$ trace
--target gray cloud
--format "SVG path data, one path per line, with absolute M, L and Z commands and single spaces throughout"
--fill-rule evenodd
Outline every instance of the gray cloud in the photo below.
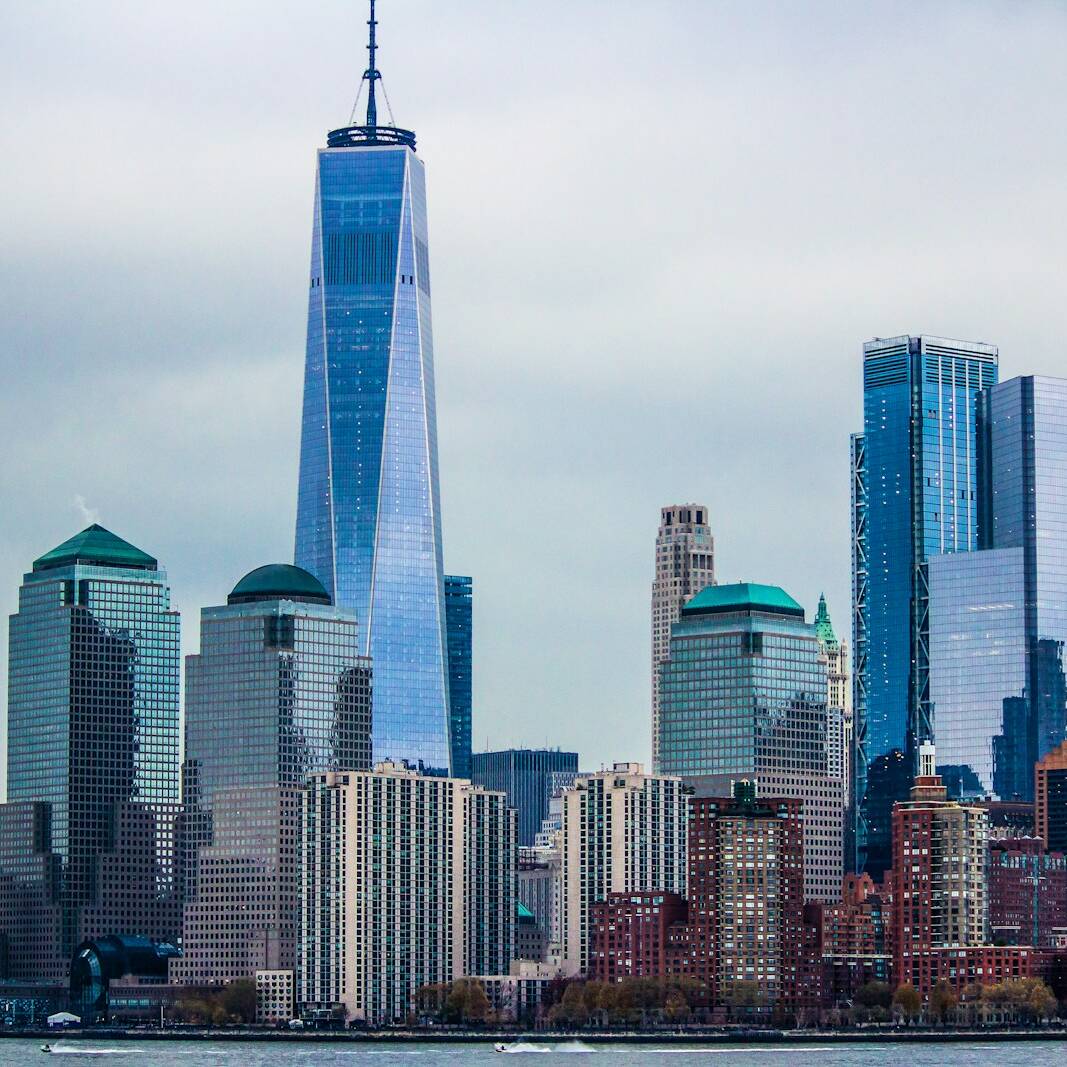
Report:
M 1064 8 L 1056 3 L 663 3 L 382 0 L 382 65 L 398 122 L 416 128 L 429 182 L 446 566 L 476 576 L 475 744 L 556 743 L 580 749 L 584 763 L 647 755 L 650 550 L 660 504 L 694 498 L 710 505 L 721 577 L 781 582 L 811 610 L 823 588 L 840 631 L 848 632 L 848 434 L 860 425 L 860 343 L 871 335 L 921 330 L 1000 343 L 1003 373 L 1064 373 L 1063 190 Z M 347 118 L 365 56 L 360 2 L 186 4 L 43 1 L 0 9 L 4 236 L 0 253 L 0 412 L 9 449 L 0 470 L 0 602 L 13 612 L 19 578 L 34 557 L 81 527 L 78 496 L 112 529 L 158 555 L 169 568 L 189 650 L 196 645 L 198 608 L 219 601 L 246 569 L 291 555 L 314 149 Z

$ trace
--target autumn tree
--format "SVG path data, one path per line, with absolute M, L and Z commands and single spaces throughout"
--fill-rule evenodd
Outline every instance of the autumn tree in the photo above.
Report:
M 908 984 L 901 984 L 896 990 L 893 996 L 893 1008 L 909 1023 L 915 1020 L 920 1015 L 922 1006 L 921 996 L 916 988 Z
M 949 1014 L 957 1008 L 959 1001 L 955 992 L 949 983 L 945 981 L 939 981 L 933 987 L 929 996 L 929 1006 L 931 1015 L 939 1024 L 944 1025 Z

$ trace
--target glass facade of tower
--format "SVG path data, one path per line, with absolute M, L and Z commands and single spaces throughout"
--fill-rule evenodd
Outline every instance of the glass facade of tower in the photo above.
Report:
M 209 807 L 218 791 L 262 787 L 302 788 L 311 773 L 339 769 L 366 770 L 370 768 L 371 664 L 359 654 L 356 621 L 352 613 L 327 605 L 272 599 L 202 609 L 201 652 L 186 658 L 186 804 Z
M 940 557 L 930 560 L 931 684 L 938 757 L 950 786 L 958 763 L 968 772 L 963 795 L 978 789 L 1005 798 L 1033 799 L 1033 764 L 1064 740 L 1067 723 L 1067 681 L 1064 670 L 1064 646 L 1067 641 L 1067 380 L 1022 376 L 983 391 L 977 403 L 979 534 L 981 550 L 955 563 Z
M 472 696 L 472 581 L 470 577 L 446 575 L 445 580 L 445 594 L 450 712 L 450 742 L 452 777 L 469 779 L 471 775 Z
M 1001 791 L 1005 775 L 1019 776 L 1020 766 L 1007 745 L 1019 735 L 1011 728 L 1017 702 L 1025 688 L 1025 634 L 1023 614 L 1024 592 L 1022 550 L 1010 549 L 932 556 L 929 562 L 931 691 L 938 770 L 951 797 L 982 797 L 996 793 L 1009 798 L 1015 790 Z
M 116 846 L 121 821 L 135 819 L 131 806 L 140 809 L 149 823 L 178 803 L 180 782 L 179 682 L 179 614 L 171 609 L 166 575 L 155 559 L 95 525 L 37 560 L 20 588 L 18 612 L 10 619 L 8 727 L 8 799 L 12 802 L 42 801 L 48 805 L 49 850 L 62 862 L 63 950 L 69 954 L 80 932 L 78 911 L 102 905 L 100 893 L 107 893 L 102 857 Z M 173 839 L 151 839 L 145 841 L 149 880 L 154 874 L 160 883 L 137 888 L 148 898 L 166 889 L 173 874 Z
M 896 796 L 899 777 L 890 768 L 911 765 L 915 739 L 930 736 L 929 633 L 926 561 L 933 554 L 970 551 L 978 546 L 977 470 L 975 408 L 977 393 L 997 382 L 997 349 L 990 345 L 925 336 L 900 336 L 864 344 L 864 431 L 853 443 L 854 648 L 857 654 L 854 709 L 856 721 L 857 861 L 878 878 L 890 865 L 892 803 L 907 796 Z
M 297 564 L 318 577 L 337 604 L 356 613 L 363 652 L 374 661 L 374 759 L 401 758 L 432 774 L 449 772 L 449 707 L 424 167 L 409 146 L 370 144 L 319 150 L 315 199 L 295 556 Z

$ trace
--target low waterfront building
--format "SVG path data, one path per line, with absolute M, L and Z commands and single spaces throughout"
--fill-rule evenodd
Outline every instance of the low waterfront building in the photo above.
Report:
M 445 984 L 470 975 L 507 974 L 514 955 L 516 836 L 515 815 L 503 793 L 484 790 L 464 780 L 423 776 L 401 764 L 381 763 L 373 772 L 333 771 L 311 776 L 302 808 L 301 879 L 303 898 L 297 983 L 297 1002 L 303 1015 L 337 1014 L 374 1025 L 403 1021 L 412 1013 L 415 993 L 423 986 Z
M 288 1021 L 294 1018 L 295 1006 L 295 973 L 289 969 L 263 969 L 255 971 L 256 996 L 256 1023 L 275 1024 Z

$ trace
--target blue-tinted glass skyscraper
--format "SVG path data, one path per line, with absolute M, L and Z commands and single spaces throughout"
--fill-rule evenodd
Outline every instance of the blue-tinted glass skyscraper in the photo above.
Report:
M 450 709 L 450 743 L 452 776 L 459 778 L 471 778 L 472 696 L 472 577 L 445 575 L 445 592 Z
M 1033 765 L 1067 737 L 1067 680 L 1064 669 L 1064 647 L 1067 642 L 1067 380 L 1043 377 L 1019 377 L 982 392 L 977 405 L 978 455 L 979 551 L 957 561 L 935 556 L 930 561 L 931 675 L 935 734 L 941 774 L 962 793 L 995 793 L 1003 799 L 1033 799 Z
M 890 866 L 892 801 L 906 798 L 914 771 L 915 740 L 930 737 L 927 559 L 934 554 L 974 550 L 978 543 L 975 405 L 978 391 L 997 383 L 998 352 L 995 346 L 928 336 L 897 336 L 864 344 L 864 429 L 852 440 L 854 702 L 856 762 L 857 863 L 878 877 Z
M 335 603 L 356 613 L 363 653 L 372 657 L 374 673 L 374 757 L 405 759 L 432 773 L 449 770 L 449 705 L 424 164 L 416 157 L 414 133 L 378 123 L 375 100 L 374 19 L 372 6 L 367 124 L 332 131 L 318 155 L 313 226 L 295 560 L 320 580 Z

